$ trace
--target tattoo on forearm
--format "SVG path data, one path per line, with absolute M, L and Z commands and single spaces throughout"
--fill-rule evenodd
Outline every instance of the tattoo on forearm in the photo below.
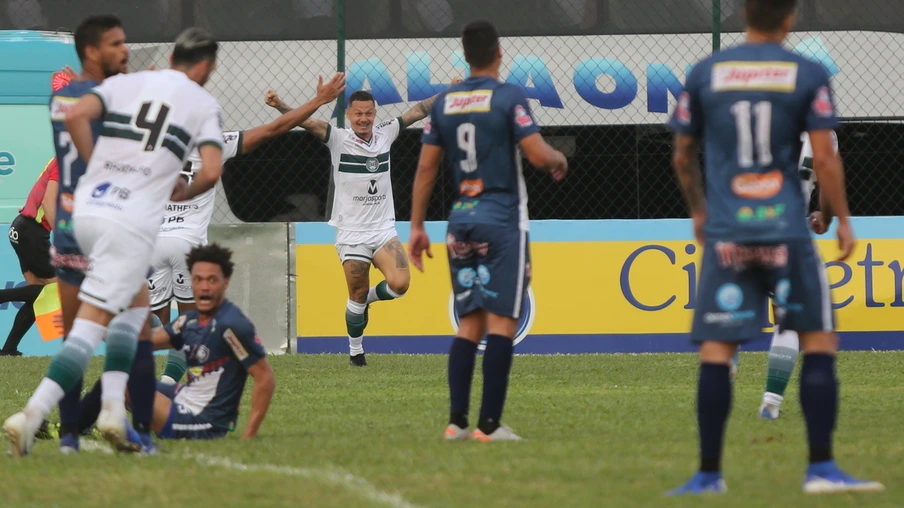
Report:
M 426 106 L 425 101 L 421 101 L 423 102 L 419 102 L 417 106 L 420 110 L 425 116 L 429 114 L 429 109 L 427 105 Z
M 705 198 L 702 181 L 702 177 L 696 150 L 696 144 L 692 141 L 688 141 L 679 139 L 676 143 L 676 159 L 675 168 L 682 190 L 691 212 L 702 210 L 705 204 Z

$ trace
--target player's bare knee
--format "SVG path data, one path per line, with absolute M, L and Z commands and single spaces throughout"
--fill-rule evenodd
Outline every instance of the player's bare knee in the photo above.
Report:
M 508 338 L 513 339 L 517 330 L 517 320 L 511 317 L 488 313 L 487 316 L 486 325 L 487 333 Z
M 400 274 L 390 279 L 387 279 L 387 284 L 392 291 L 400 296 L 406 294 L 409 288 L 410 284 L 410 276 L 408 272 L 405 272 L 403 276 Z
M 704 341 L 700 348 L 700 359 L 701 363 L 720 364 L 729 365 L 738 348 L 739 344 L 734 342 L 708 341 Z
M 819 331 L 815 332 L 803 332 L 799 334 L 801 350 L 806 354 L 834 354 L 838 351 L 839 341 L 838 334 L 834 332 Z

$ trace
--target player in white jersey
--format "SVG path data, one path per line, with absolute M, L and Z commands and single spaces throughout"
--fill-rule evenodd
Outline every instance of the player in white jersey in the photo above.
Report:
M 799 338 L 797 332 L 790 330 L 779 331 L 776 327 L 771 343 L 768 360 L 766 387 L 758 413 L 763 419 L 774 420 L 779 418 L 780 406 L 783 400 L 785 391 L 796 363 L 799 351 Z M 813 168 L 813 153 L 808 134 L 804 133 L 800 136 L 803 143 L 799 165 L 799 171 L 806 207 L 809 211 L 811 198 L 817 184 L 816 174 Z M 821 211 L 814 211 L 810 216 L 811 227 L 815 233 L 820 234 L 826 233 L 828 226 Z M 838 150 L 838 143 L 837 136 L 833 131 L 833 142 L 836 153 Z
M 219 104 L 203 87 L 216 65 L 217 42 L 203 30 L 191 27 L 176 39 L 171 69 L 115 75 L 93 89 L 67 112 L 65 123 L 72 142 L 82 159 L 89 163 L 75 190 L 73 218 L 75 239 L 90 263 L 78 295 L 82 303 L 67 339 L 49 366 L 47 374 L 23 410 L 7 419 L 4 426 L 13 456 L 27 455 L 38 427 L 53 407 L 83 375 L 91 355 L 104 338 L 112 318 L 128 310 L 145 323 L 149 312 L 148 294 L 144 290 L 154 244 L 167 198 L 187 200 L 212 188 L 221 175 L 222 134 Z M 96 425 L 103 435 L 117 446 L 128 447 L 124 395 L 137 343 L 135 334 L 121 333 L 110 327 L 102 383 L 102 408 Z M 203 167 L 191 186 L 187 188 L 177 175 L 192 147 L 199 147 Z M 103 118 L 103 128 L 95 146 L 90 122 Z
M 149 279 L 151 309 L 164 325 L 170 322 L 170 301 L 175 297 L 180 314 L 195 309 L 190 277 L 186 263 L 186 255 L 194 247 L 207 244 L 207 231 L 214 210 L 216 190 L 212 189 L 187 202 L 167 202 L 163 222 L 160 226 L 152 263 L 154 272 Z M 335 100 L 345 89 L 345 73 L 339 73 L 326 83 L 320 77 L 314 99 L 295 109 L 286 112 L 272 122 L 244 131 L 224 132 L 222 158 L 223 164 L 235 156 L 251 152 L 266 142 L 289 131 L 309 118 L 318 108 Z M 194 174 L 201 169 L 200 154 L 194 149 L 182 171 L 182 176 L 190 183 Z
M 329 224 L 337 228 L 336 248 L 345 273 L 349 296 L 346 306 L 346 323 L 348 334 L 351 366 L 367 366 L 363 346 L 363 334 L 368 322 L 368 307 L 372 302 L 398 299 L 408 291 L 410 280 L 408 258 L 395 230 L 395 214 L 390 175 L 391 166 L 390 149 L 402 130 L 423 119 L 428 115 L 436 96 L 422 101 L 401 116 L 375 125 L 376 105 L 374 97 L 368 91 L 356 91 L 350 95 L 346 115 L 351 128 L 337 129 L 322 120 L 310 119 L 301 125 L 325 143 L 330 150 L 335 190 Z M 272 89 L 268 94 L 268 104 L 282 112 L 289 109 Z M 386 278 L 374 287 L 370 287 L 369 273 L 372 263 Z M 457 77 L 452 84 L 462 81 Z

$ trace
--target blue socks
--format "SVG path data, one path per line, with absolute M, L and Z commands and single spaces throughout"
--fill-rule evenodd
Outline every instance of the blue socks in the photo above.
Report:
M 149 433 L 153 414 L 153 406 L 156 389 L 155 363 L 153 353 L 153 343 L 149 341 L 138 341 L 135 356 L 127 386 L 130 398 L 130 407 L 132 414 L 134 428 L 140 433 Z
M 697 410 L 700 444 L 700 452 L 701 462 L 700 471 L 706 473 L 720 472 L 725 429 L 731 406 L 732 398 L 732 389 L 730 379 L 730 369 L 729 365 L 701 363 L 698 388 Z
M 448 361 L 448 379 L 450 394 L 450 424 L 454 424 L 463 429 L 468 428 L 468 419 L 470 394 L 474 369 L 475 369 L 477 344 L 465 339 L 457 337 L 453 340 L 450 350 Z
M 838 409 L 838 382 L 834 372 L 835 356 L 826 354 L 805 354 L 800 377 L 800 400 L 806 423 L 810 454 L 809 460 L 811 464 L 824 462 L 832 460 L 832 434 L 836 425 Z
M 79 435 L 80 401 L 81 392 L 83 387 L 83 382 L 80 378 L 73 388 L 66 392 L 59 403 L 60 423 L 60 436 L 69 434 L 75 436 Z
M 488 335 L 486 341 L 486 347 L 483 360 L 483 375 L 484 381 L 482 402 L 478 427 L 483 433 L 488 435 L 495 431 L 499 426 L 504 407 L 513 355 L 514 345 L 512 338 L 497 335 Z

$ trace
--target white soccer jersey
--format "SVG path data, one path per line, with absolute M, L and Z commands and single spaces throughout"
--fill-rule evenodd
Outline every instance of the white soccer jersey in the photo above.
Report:
M 815 189 L 817 178 L 812 162 L 813 152 L 809 137 L 806 132 L 801 135 L 801 139 L 803 145 L 799 162 L 799 171 L 801 179 L 802 190 L 805 200 L 806 210 L 809 210 L 812 194 Z M 833 145 L 836 154 L 839 150 L 837 135 L 833 130 L 832 132 Z
M 85 174 L 80 180 L 76 189 L 74 218 L 85 216 L 100 217 L 138 231 L 152 240 L 157 235 L 166 206 L 187 155 L 194 148 L 208 144 L 223 145 L 219 104 L 209 93 L 180 71 L 162 70 L 122 74 L 110 78 L 89 92 L 100 98 L 104 106 L 103 127 Z
M 396 118 L 375 126 L 371 140 L 366 142 L 349 129 L 328 128 L 325 142 L 330 149 L 335 190 L 329 224 L 344 231 L 373 231 L 393 227 L 395 222 L 394 206 L 390 175 L 390 148 L 404 127 L 402 119 Z
M 207 231 L 215 206 L 216 187 L 186 202 L 168 202 L 158 237 L 176 237 L 184 239 L 196 246 L 207 244 Z M 223 137 L 223 145 L 222 160 L 224 164 L 230 159 L 240 154 L 243 136 L 243 131 L 236 132 L 224 132 Z M 191 182 L 193 175 L 201 169 L 201 161 L 199 152 L 195 149 L 191 153 L 186 164 L 183 168 L 182 173 Z

